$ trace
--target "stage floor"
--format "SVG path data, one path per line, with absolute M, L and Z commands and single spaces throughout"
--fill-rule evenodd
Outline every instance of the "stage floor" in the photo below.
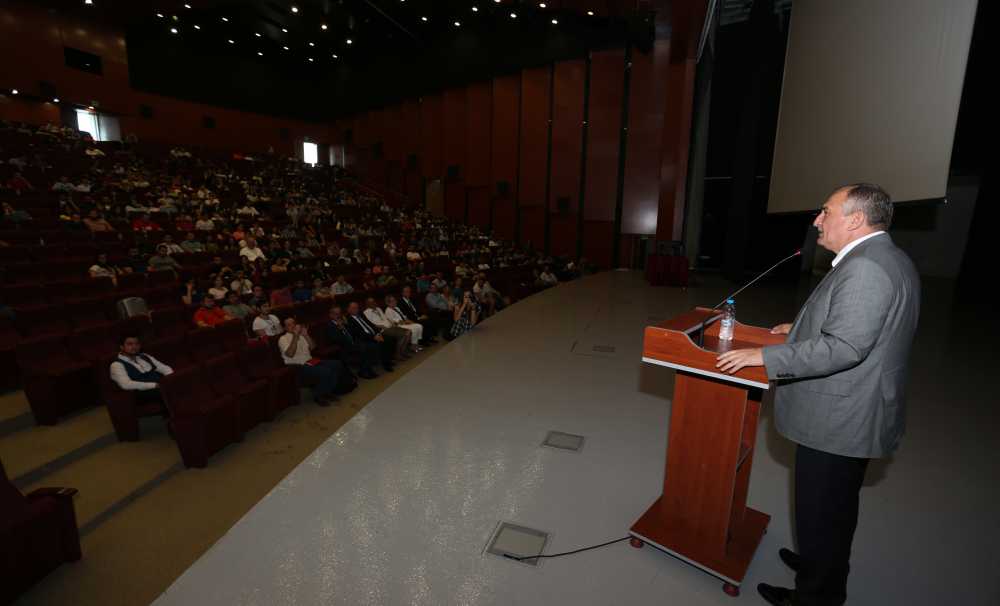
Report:
M 651 548 L 632 549 L 627 542 L 531 566 L 485 553 L 487 543 L 500 521 L 549 532 L 546 553 L 561 552 L 626 536 L 629 526 L 660 495 L 674 372 L 640 363 L 643 328 L 698 304 L 714 304 L 728 288 L 722 283 L 685 291 L 649 287 L 636 272 L 607 272 L 562 285 L 518 303 L 437 352 L 379 396 L 284 479 L 156 601 L 156 605 L 229 604 L 461 605 L 620 604 L 732 605 L 717 579 Z M 942 373 L 939 364 L 960 366 L 960 358 L 949 354 L 948 324 L 939 318 L 923 322 L 917 345 L 908 436 L 895 458 L 870 466 L 854 553 L 849 604 L 996 604 L 1000 599 L 997 517 L 991 508 L 998 498 L 994 444 L 998 417 L 967 365 Z M 777 559 L 777 548 L 791 545 L 790 487 L 793 446 L 774 432 L 768 407 L 763 413 L 748 504 L 774 517 L 744 582 L 742 603 L 764 604 L 755 591 L 758 581 L 790 586 L 793 576 Z M 765 325 L 791 320 L 808 289 L 762 288 L 740 298 L 737 314 L 743 322 Z M 583 448 L 575 453 L 540 445 L 551 430 L 584 436 Z

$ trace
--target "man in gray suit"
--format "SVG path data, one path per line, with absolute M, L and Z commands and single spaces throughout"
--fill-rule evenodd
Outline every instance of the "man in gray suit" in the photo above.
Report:
M 888 456 L 898 445 L 906 425 L 904 392 L 909 352 L 919 316 L 920 280 L 911 260 L 893 243 L 887 232 L 894 212 L 888 194 L 876 185 L 856 184 L 836 189 L 826 202 L 814 223 L 819 232 L 818 244 L 836 253 L 832 268 L 810 296 L 793 323 L 776 326 L 771 332 L 789 335 L 785 344 L 753 349 L 736 350 L 719 355 L 717 367 L 730 374 L 746 366 L 765 366 L 768 377 L 777 382 L 774 416 L 777 431 L 797 444 L 795 468 L 795 523 L 799 552 L 781 549 L 778 556 L 796 572 L 795 590 L 760 584 L 757 589 L 770 604 L 839 606 L 845 602 L 852 539 L 857 523 L 859 493 L 869 459 Z

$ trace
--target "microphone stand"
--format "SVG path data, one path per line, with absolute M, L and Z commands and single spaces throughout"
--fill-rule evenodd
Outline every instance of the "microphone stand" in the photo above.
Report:
M 776 263 L 736 291 L 725 297 L 718 303 L 710 309 L 713 311 L 716 310 L 728 300 L 736 296 L 767 275 L 779 266 L 792 259 L 801 255 L 801 250 L 797 250 L 792 254 Z M 716 316 L 707 317 L 699 324 L 698 331 L 698 346 L 703 348 L 704 340 L 704 333 L 707 322 Z

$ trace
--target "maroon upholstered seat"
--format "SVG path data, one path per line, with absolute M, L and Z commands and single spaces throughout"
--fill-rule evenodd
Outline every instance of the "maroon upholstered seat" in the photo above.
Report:
M 101 393 L 101 397 L 107 408 L 109 416 L 119 441 L 136 441 L 140 440 L 139 417 L 162 416 L 165 409 L 163 402 L 150 402 L 138 403 L 137 392 L 122 390 L 110 377 L 110 366 L 117 358 L 105 356 L 103 363 L 95 364 L 95 377 Z
M 208 387 L 206 371 L 199 366 L 184 370 L 180 370 L 162 379 L 160 389 L 170 415 L 170 424 L 184 463 L 188 467 L 205 467 L 209 457 L 229 444 L 243 439 L 239 429 L 239 414 L 236 401 L 232 395 L 217 395 Z
M 22 340 L 16 345 L 16 355 L 29 405 L 37 423 L 41 425 L 55 425 L 59 416 L 94 405 L 97 401 L 90 363 L 71 357 L 63 336 L 49 336 Z
M 9 480 L 0 461 L 0 581 L 0 604 L 8 604 L 24 591 L 63 563 L 79 560 L 81 556 L 79 537 L 72 498 L 76 489 L 44 488 L 38 489 L 25 496 Z
M 0 317 L 0 389 L 9 389 L 15 387 L 19 381 L 19 376 L 15 352 L 17 344 L 20 340 L 20 336 L 10 318 Z
M 287 366 L 277 358 L 278 354 L 272 345 L 258 341 L 248 345 L 239 352 L 238 359 L 245 375 L 256 380 L 262 379 L 268 381 L 269 393 L 266 420 L 272 420 L 284 409 L 300 403 L 300 394 L 297 373 L 294 369 Z
M 34 307 L 16 309 L 19 332 L 26 337 L 41 337 L 51 335 L 67 335 L 72 329 L 72 323 L 64 305 L 46 305 Z
M 246 329 L 246 325 L 243 320 L 235 319 L 218 324 L 214 329 L 224 350 L 229 352 L 236 353 L 243 349 L 247 344 L 248 339 Z
M 176 371 L 191 368 L 198 365 L 199 361 L 191 354 L 184 335 L 178 334 L 173 336 L 161 338 L 144 344 L 143 351 L 155 357 L 161 362 L 169 366 Z
M 211 359 L 205 364 L 206 378 L 213 391 L 219 396 L 231 395 L 235 398 L 239 415 L 239 428 L 241 434 L 247 432 L 261 422 L 268 419 L 270 404 L 269 383 L 264 379 L 252 379 L 242 373 L 238 365 L 236 354 L 228 353 Z

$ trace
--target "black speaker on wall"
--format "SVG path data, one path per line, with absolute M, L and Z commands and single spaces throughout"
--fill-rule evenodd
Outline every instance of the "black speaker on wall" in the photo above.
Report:
M 561 196 L 557 198 L 557 209 L 559 213 L 569 213 L 571 200 L 569 196 Z
M 506 197 L 510 195 L 510 185 L 509 181 L 498 181 L 496 189 L 498 196 L 502 197 Z
M 154 111 L 152 107 L 142 103 L 139 107 L 139 113 L 142 118 L 147 119 L 152 119 L 154 116 Z
M 407 156 L 407 161 L 406 166 L 407 170 L 418 170 L 418 156 L 412 153 Z
M 449 165 L 446 170 L 446 178 L 451 181 L 457 181 L 460 177 L 460 165 Z
M 204 128 L 209 129 L 214 129 L 216 125 L 214 117 L 208 116 L 204 116 L 202 123 Z

